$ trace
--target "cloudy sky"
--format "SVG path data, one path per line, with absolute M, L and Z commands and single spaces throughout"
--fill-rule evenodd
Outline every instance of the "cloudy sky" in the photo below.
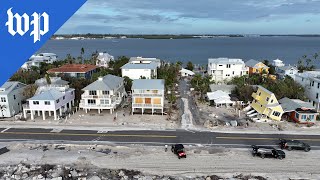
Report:
M 83 33 L 109 33 L 114 34 L 118 33 L 131 34 L 320 34 L 320 0 L 88 0 L 86 4 L 80 8 L 78 12 L 72 16 L 58 32 L 58 34 Z

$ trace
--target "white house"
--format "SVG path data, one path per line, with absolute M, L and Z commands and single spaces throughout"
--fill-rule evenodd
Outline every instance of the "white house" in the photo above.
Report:
M 249 70 L 242 59 L 238 59 L 220 58 L 209 58 L 208 61 L 208 74 L 211 75 L 212 75 L 212 80 L 214 80 L 216 82 L 220 82 L 226 80 L 231 80 L 233 77 L 247 75 Z
M 110 61 L 114 61 L 114 56 L 111 55 L 107 53 L 99 53 L 97 57 L 96 64 L 96 66 L 101 67 L 103 67 L 108 68 L 109 64 Z
M 59 116 L 62 116 L 62 113 L 72 108 L 74 104 L 75 96 L 75 89 L 69 87 L 68 82 L 63 80 L 59 77 L 51 77 L 48 83 L 45 77 L 36 81 L 36 84 L 39 86 L 35 95 L 31 98 L 27 100 L 27 104 L 23 105 L 24 117 L 27 118 L 27 113 L 31 113 L 31 121 L 35 118 L 36 111 L 38 116 L 42 116 L 45 121 L 47 113 L 49 117 L 53 114 L 54 120 L 58 119 L 57 113 L 59 113 Z
M 276 60 L 273 60 L 272 65 L 276 67 L 281 67 L 285 66 L 285 65 L 282 60 L 278 59 L 274 59 Z
M 307 71 L 305 72 L 296 74 L 295 77 L 295 81 L 301 85 L 305 88 L 305 94 L 314 107 L 315 107 L 316 111 L 320 112 L 320 71 Z
M 156 58 L 152 58 L 138 57 L 131 57 L 129 60 L 130 63 L 138 64 L 142 64 L 144 63 L 148 64 L 152 62 L 156 63 L 159 68 L 161 65 L 161 60 Z
M 24 95 L 23 97 L 23 92 L 26 86 L 26 85 L 19 82 L 11 81 L 9 81 L 5 83 L 0 87 L 0 117 L 12 117 L 18 113 L 22 111 L 22 101 L 26 100 L 25 99 Z
M 138 79 L 133 81 L 132 90 L 132 115 L 137 110 L 141 110 L 142 115 L 146 110 L 151 110 L 152 115 L 155 111 L 160 111 L 162 115 L 163 114 L 164 102 L 164 80 L 160 79 Z
M 122 73 L 122 77 L 128 76 L 130 79 L 156 79 L 157 77 L 157 63 L 153 62 L 147 63 L 134 63 L 130 62 L 121 67 Z
M 31 68 L 32 66 L 39 67 L 40 67 L 40 64 L 43 63 L 51 64 L 56 61 L 58 60 L 57 57 L 57 55 L 53 53 L 39 53 L 41 54 L 32 55 L 27 62 L 26 62 L 20 67 L 23 69 L 27 70 Z
M 184 68 L 183 67 L 180 71 L 182 77 L 194 76 L 196 74 L 194 72 Z
M 285 78 L 285 76 L 289 76 L 294 79 L 295 79 L 295 75 L 299 72 L 297 68 L 293 66 L 288 65 L 288 66 L 277 67 L 276 72 L 277 70 L 277 73 L 281 79 Z
M 103 77 L 98 78 L 98 80 L 92 83 L 86 87 L 82 89 L 84 92 L 81 97 L 81 101 L 79 107 L 83 109 L 87 112 L 89 110 L 93 109 L 97 109 L 99 114 L 102 110 L 110 110 L 111 114 L 121 102 L 126 94 L 124 86 L 124 78 L 118 77 L 110 74 Z

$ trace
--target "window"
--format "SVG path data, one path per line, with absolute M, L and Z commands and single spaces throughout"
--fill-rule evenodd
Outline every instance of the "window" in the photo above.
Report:
M 72 90 L 71 94 L 72 96 L 74 92 Z
M 316 97 L 318 100 L 319 96 L 319 93 L 316 93 Z
M 50 101 L 45 101 L 45 105 L 50 105 Z
M 109 104 L 109 100 L 105 99 L 101 99 L 100 102 L 100 104 Z
M 312 81 L 312 86 L 314 86 L 314 81 Z
M 5 97 L 1 97 L 1 102 L 6 102 L 6 98 Z
M 88 104 L 95 105 L 96 104 L 96 100 L 92 99 L 88 99 Z
M 234 75 L 235 73 L 233 70 L 232 74 Z
M 301 115 L 301 119 L 304 120 L 308 119 L 307 118 L 307 116 L 305 115 Z
M 231 76 L 229 75 L 231 74 L 226 74 L 227 77 Z
M 299 113 L 296 113 L 295 116 L 296 119 L 299 119 Z
M 259 92 L 259 96 L 261 96 L 261 92 Z
M 39 101 L 33 101 L 34 106 L 35 105 L 39 105 Z
M 231 64 L 227 64 L 226 66 L 227 68 L 231 68 Z
M 56 103 L 59 103 L 61 101 L 58 99 L 57 98 Z
M 220 65 L 218 66 L 222 66 L 224 65 Z
M 319 82 L 317 88 L 319 89 L 320 88 L 320 84 Z
M 97 91 L 89 91 L 89 95 L 97 95 Z
M 13 96 L 14 100 L 16 100 L 16 96 L 14 94 Z
M 267 103 L 269 101 L 269 97 L 267 97 L 266 99 Z
M 312 120 L 314 120 L 314 115 L 309 115 L 309 119 Z
M 272 103 L 275 101 L 272 99 L 271 102 Z
M 273 114 L 273 116 L 279 117 L 281 113 L 276 111 L 274 111 Z
M 63 96 L 63 100 L 65 100 L 65 96 Z
M 102 94 L 105 95 L 109 95 L 109 91 L 102 91 Z

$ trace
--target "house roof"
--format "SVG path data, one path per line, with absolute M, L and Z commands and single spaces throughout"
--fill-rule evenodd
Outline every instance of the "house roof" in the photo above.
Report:
M 260 85 L 257 86 L 257 87 L 262 90 L 271 95 L 275 93 L 272 92 Z
M 118 85 L 123 82 L 124 78 L 123 78 L 109 74 L 105 76 L 100 78 L 94 82 L 90 84 L 81 90 L 112 90 L 116 88 L 117 88 Z
M 4 83 L 0 88 L 0 95 L 6 95 L 17 89 L 25 87 L 26 85 L 20 82 L 16 81 L 8 81 Z
M 244 64 L 243 60 L 241 59 L 235 59 L 229 58 L 222 57 L 218 58 L 210 58 L 208 59 L 208 63 L 221 64 Z
M 215 84 L 211 84 L 210 86 L 211 92 L 213 92 L 219 90 L 223 91 L 229 94 L 231 94 L 232 90 L 234 90 L 236 86 L 235 85 L 231 85 L 221 84 L 222 85 Z
M 246 66 L 254 68 L 259 68 L 256 66 L 258 63 L 262 63 L 263 65 L 263 68 L 270 68 L 264 64 L 262 62 L 254 60 L 255 59 L 251 59 L 245 62 L 245 64 Z
M 294 111 L 297 109 L 302 109 L 300 108 L 309 109 L 315 109 L 311 103 L 302 101 L 303 100 L 295 99 L 290 99 L 286 97 L 281 99 L 280 98 L 279 102 L 285 112 L 289 112 Z
M 151 61 L 160 62 L 161 60 L 156 58 L 152 58 L 138 57 L 130 57 L 129 62 L 134 61 Z
M 122 66 L 121 69 L 157 69 L 158 65 L 156 64 L 158 63 L 152 62 L 148 63 L 128 63 Z
M 183 68 L 179 71 L 182 72 L 186 73 L 190 75 L 194 75 L 195 73 L 194 72 L 184 68 Z
M 132 89 L 138 89 L 155 90 L 164 90 L 164 85 L 165 83 L 163 79 L 137 79 L 133 81 Z
M 207 92 L 207 97 L 208 95 L 209 100 L 214 100 L 223 98 L 227 98 L 231 99 L 230 98 L 229 94 L 223 91 L 219 90 L 212 92 Z
M 69 83 L 70 82 L 61 79 L 61 77 L 50 77 L 51 85 L 68 85 Z M 50 85 L 47 82 L 46 78 L 42 78 L 37 80 L 36 80 L 35 84 L 37 84 L 39 86 L 43 86 Z
M 98 67 L 94 65 L 88 64 L 66 64 L 62 66 L 57 68 L 50 69 L 46 72 L 51 73 L 84 73 L 97 69 Z
M 59 99 L 65 95 L 65 94 L 55 89 L 50 89 L 50 90 L 39 93 L 41 94 L 36 95 L 31 98 L 27 99 L 30 100 L 46 100 L 50 101 L 51 100 L 55 100 Z
M 289 66 L 278 67 L 279 69 L 284 71 L 292 69 L 297 70 L 298 70 L 296 67 L 288 65 Z

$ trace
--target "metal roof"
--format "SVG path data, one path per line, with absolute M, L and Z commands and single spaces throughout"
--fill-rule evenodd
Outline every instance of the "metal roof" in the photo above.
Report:
M 37 84 L 39 86 L 54 85 L 68 85 L 69 83 L 70 82 L 61 79 L 61 77 L 50 77 L 51 84 L 49 84 L 47 83 L 47 79 L 45 78 L 43 78 L 36 80 L 35 84 Z
M 218 58 L 210 58 L 208 59 L 208 63 L 221 64 L 244 64 L 243 60 L 241 59 L 235 59 L 229 58 L 222 57 Z
M 288 65 L 288 66 L 279 67 L 277 68 L 284 71 L 292 69 L 297 70 L 298 70 L 296 67 Z
M 25 87 L 26 85 L 20 82 L 16 81 L 8 81 L 4 83 L 0 88 L 0 95 L 6 95 L 12 92 L 13 90 Z
M 230 85 L 220 84 L 222 85 L 215 84 L 211 84 L 210 87 L 211 92 L 217 91 L 220 90 L 226 92 L 226 93 L 231 94 L 232 90 L 234 90 L 236 86 L 237 85 Z
M 279 102 L 285 112 L 289 112 L 294 111 L 299 108 L 314 109 L 315 109 L 311 103 L 302 101 L 303 100 L 295 99 L 290 99 L 286 97 L 281 99 L 280 98 Z
M 122 66 L 121 69 L 157 69 L 158 65 L 156 64 L 158 63 L 152 62 L 148 63 L 128 63 Z
M 53 100 L 57 100 L 64 96 L 65 94 L 55 89 L 49 89 L 51 90 L 45 91 L 43 92 L 37 95 L 36 95 L 29 99 L 27 100 L 46 100 L 50 101 Z
M 81 90 L 112 90 L 116 88 L 117 88 L 118 85 L 124 81 L 124 78 L 123 78 L 109 74 L 105 76 L 100 78 L 94 82 L 90 84 Z
M 164 90 L 164 84 L 165 86 L 164 82 L 165 83 L 163 79 L 137 79 L 133 81 L 132 89 L 138 89 L 155 90 Z

